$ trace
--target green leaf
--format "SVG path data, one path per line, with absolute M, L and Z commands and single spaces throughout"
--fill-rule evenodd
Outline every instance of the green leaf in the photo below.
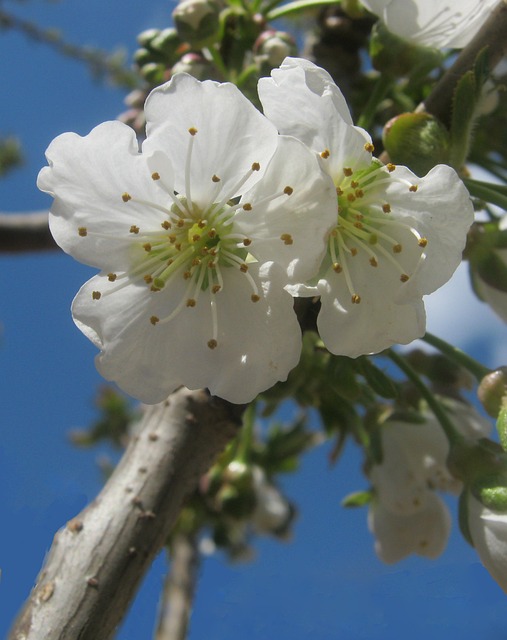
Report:
M 370 504 L 372 499 L 372 491 L 358 491 L 348 494 L 342 501 L 342 506 L 349 508 L 354 508 L 366 506 Z
M 502 406 L 498 415 L 496 426 L 497 431 L 499 435 L 500 442 L 504 451 L 507 451 L 507 406 Z
M 315 9 L 321 6 L 328 5 L 335 5 L 339 4 L 339 0 L 296 0 L 296 1 L 285 4 L 270 11 L 269 10 L 265 16 L 267 21 L 271 21 L 307 10 L 311 9 Z
M 363 376 L 374 392 L 384 398 L 393 399 L 398 396 L 398 390 L 396 384 L 379 368 L 372 363 L 369 359 L 365 357 L 358 362 L 359 371 Z
M 468 510 L 468 506 L 469 490 L 465 489 L 460 496 L 458 506 L 458 520 L 460 529 L 463 536 L 466 541 L 472 546 L 474 546 L 469 527 Z

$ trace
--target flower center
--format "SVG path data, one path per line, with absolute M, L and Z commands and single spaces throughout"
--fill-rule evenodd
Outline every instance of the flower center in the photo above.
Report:
M 369 168 L 354 172 L 351 168 L 344 168 L 342 182 L 336 187 L 338 210 L 337 224 L 328 237 L 328 257 L 334 272 L 344 277 L 353 304 L 359 304 L 361 300 L 360 283 L 354 282 L 352 259 L 359 255 L 366 256 L 370 266 L 376 268 L 388 268 L 397 272 L 402 283 L 407 282 L 420 259 L 427 241 L 415 228 L 391 216 L 391 206 L 386 199 L 386 187 L 393 179 L 406 185 L 408 194 L 414 194 L 418 187 L 392 175 L 396 167 L 391 164 L 384 166 L 378 160 L 373 160 Z M 404 248 L 403 241 L 414 238 L 414 245 L 410 250 L 410 259 L 403 259 L 402 253 Z M 417 255 L 414 261 L 414 249 Z

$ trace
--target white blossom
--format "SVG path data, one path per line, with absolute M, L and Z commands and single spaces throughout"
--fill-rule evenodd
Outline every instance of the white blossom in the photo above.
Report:
M 498 4 L 498 0 L 361 0 L 362 4 L 379 18 L 391 32 L 418 45 L 440 48 L 461 48 L 467 45 L 488 17 L 494 6 Z
M 483 564 L 502 589 L 507 593 L 507 513 L 499 513 L 487 508 L 476 498 L 470 494 L 467 502 L 468 516 L 468 525 L 471 537 L 476 550 Z
M 334 192 L 328 177 L 322 173 L 313 154 L 300 141 L 278 135 L 275 128 L 233 85 L 199 81 L 182 73 L 152 92 L 146 102 L 147 137 L 140 153 L 134 132 L 121 122 L 105 122 L 85 137 L 67 132 L 54 140 L 46 152 L 49 164 L 39 175 L 38 186 L 55 197 L 50 216 L 50 228 L 58 244 L 75 258 L 102 270 L 81 288 L 72 305 L 76 325 L 101 350 L 96 363 L 102 375 L 145 403 L 157 403 L 182 384 L 190 388 L 208 387 L 212 393 L 236 403 L 247 402 L 279 380 L 284 380 L 300 357 L 301 337 L 291 298 L 284 288 L 292 279 L 314 275 L 325 251 L 325 236 L 334 219 Z
M 287 58 L 279 69 L 272 70 L 272 78 L 261 78 L 259 85 L 259 94 L 266 114 L 282 133 L 295 136 L 317 152 L 322 166 L 333 179 L 337 194 L 336 227 L 328 234 L 328 249 L 317 278 L 290 288 L 292 294 L 302 296 L 320 296 L 322 305 L 317 322 L 320 335 L 327 348 L 334 354 L 353 357 L 378 352 L 397 343 L 406 344 L 425 333 L 425 312 L 422 297 L 434 291 L 447 281 L 460 263 L 468 229 L 473 220 L 473 209 L 467 190 L 453 169 L 444 165 L 437 166 L 421 179 L 405 167 L 389 164 L 385 166 L 372 157 L 373 146 L 367 132 L 353 125 L 344 97 L 327 72 L 306 60 Z

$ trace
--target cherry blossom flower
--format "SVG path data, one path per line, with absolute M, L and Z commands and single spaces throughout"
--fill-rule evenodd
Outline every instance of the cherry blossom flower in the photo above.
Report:
M 471 537 L 476 550 L 483 564 L 502 589 L 507 593 L 507 513 L 494 511 L 488 508 L 470 493 L 467 501 L 468 525 Z
M 379 17 L 388 29 L 395 34 L 418 45 L 440 48 L 461 48 L 467 45 L 488 17 L 499 0 L 362 0 L 362 4 L 370 11 Z
M 145 403 L 157 403 L 182 384 L 190 388 L 208 387 L 212 393 L 236 403 L 247 402 L 279 380 L 284 380 L 300 357 L 301 337 L 291 298 L 284 288 L 292 279 L 314 275 L 325 251 L 325 235 L 333 223 L 335 198 L 331 181 L 320 169 L 313 153 L 297 140 L 279 135 L 273 125 L 232 85 L 200 81 L 182 73 L 152 92 L 146 102 L 147 137 L 140 153 L 134 132 L 121 122 L 105 122 L 84 138 L 69 132 L 56 138 L 46 151 L 49 164 L 39 175 L 38 186 L 55 197 L 50 216 L 51 231 L 59 245 L 76 259 L 102 270 L 79 290 L 71 308 L 77 325 L 100 350 L 96 365 L 103 376 Z
M 422 296 L 434 291 L 447 281 L 460 263 L 468 229 L 473 220 L 473 209 L 467 190 L 453 169 L 443 165 L 436 166 L 422 179 L 405 167 L 389 164 L 385 166 L 372 157 L 373 147 L 369 134 L 353 125 L 344 97 L 327 72 L 306 60 L 287 58 L 279 69 L 272 70 L 272 78 L 262 78 L 259 83 L 259 94 L 266 114 L 282 133 L 295 136 L 317 152 L 322 166 L 333 179 L 337 195 L 336 225 L 328 236 L 328 250 L 322 263 L 318 277 L 290 288 L 291 294 L 299 296 L 321 296 L 321 308 L 317 322 L 320 335 L 327 348 L 334 354 L 353 357 L 378 352 L 397 343 L 406 344 L 425 333 L 425 312 Z

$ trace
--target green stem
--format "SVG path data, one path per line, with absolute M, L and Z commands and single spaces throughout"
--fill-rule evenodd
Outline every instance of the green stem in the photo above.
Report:
M 211 57 L 217 69 L 223 77 L 224 80 L 229 80 L 229 72 L 219 51 L 218 48 L 213 45 L 205 49 Z
M 237 460 L 246 464 L 248 460 L 253 440 L 256 411 L 256 402 L 251 402 L 245 411 L 243 418 L 243 425 L 239 435 L 239 439 L 234 458 Z
M 484 182 L 466 178 L 462 180 L 465 184 L 471 195 L 477 197 L 486 202 L 499 206 L 505 210 L 507 210 L 507 191 L 505 187 L 501 185 L 496 185 Z
M 369 97 L 368 101 L 361 114 L 356 125 L 362 128 L 368 130 L 373 120 L 379 104 L 382 101 L 390 87 L 392 86 L 394 79 L 390 74 L 380 74 Z
M 334 5 L 339 4 L 339 0 L 295 0 L 297 1 L 291 2 L 265 12 L 265 17 L 267 21 L 272 21 L 306 9 L 312 9 L 326 5 Z
M 430 333 L 426 333 L 422 340 L 433 346 L 452 360 L 465 368 L 480 382 L 491 370 L 480 363 L 458 348 L 435 336 Z
M 462 435 L 457 431 L 455 426 L 442 405 L 422 380 L 417 373 L 404 358 L 391 349 L 388 352 L 388 356 L 408 378 L 414 385 L 438 420 L 451 446 L 460 444 L 465 441 Z

